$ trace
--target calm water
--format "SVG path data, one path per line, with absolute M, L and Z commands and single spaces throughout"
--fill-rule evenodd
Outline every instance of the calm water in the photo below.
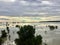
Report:
M 60 43 L 60 22 L 44 22 L 46 23 L 42 22 L 44 23 L 20 23 L 17 25 L 31 25 L 35 26 L 36 30 L 35 37 L 37 35 L 41 35 L 43 38 L 43 43 L 47 43 L 49 45 L 59 45 Z M 17 37 L 18 39 L 18 37 L 17 33 L 16 33 L 19 29 L 14 26 L 18 24 L 17 23 L 15 24 L 10 23 L 9 28 L 10 26 L 9 30 L 10 28 L 11 41 L 15 40 Z M 54 29 L 52 32 L 49 28 L 50 27 L 45 27 L 49 25 L 58 26 L 58 29 Z M 0 24 L 0 33 L 1 35 L 1 30 L 5 30 L 4 29 L 6 30 L 5 24 L 1 25 L 3 24 Z M 47 31 L 46 33 L 44 32 Z

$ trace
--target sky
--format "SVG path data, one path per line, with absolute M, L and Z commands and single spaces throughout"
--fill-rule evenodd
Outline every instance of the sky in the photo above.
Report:
M 60 16 L 60 0 L 0 0 L 0 16 L 26 16 L 24 15 L 31 16 L 38 16 L 36 15 L 41 16 Z

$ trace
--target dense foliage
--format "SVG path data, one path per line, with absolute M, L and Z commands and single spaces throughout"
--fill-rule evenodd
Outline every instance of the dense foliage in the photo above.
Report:
M 18 29 L 20 29 L 17 33 L 19 37 L 19 39 L 15 39 L 15 41 L 16 45 L 41 45 L 42 43 L 42 39 L 41 35 L 35 37 L 35 28 L 33 26 L 29 25 L 26 25 L 22 26 Z
M 2 45 L 6 39 L 7 35 L 7 33 L 5 31 L 6 30 L 1 31 L 2 33 L 2 34 L 0 38 L 0 45 Z

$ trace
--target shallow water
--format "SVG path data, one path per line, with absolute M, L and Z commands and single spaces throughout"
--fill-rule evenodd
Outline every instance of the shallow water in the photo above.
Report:
M 42 22 L 44 23 L 21 23 L 17 25 L 32 25 L 35 26 L 36 30 L 34 31 L 36 31 L 35 36 L 37 35 L 41 35 L 43 38 L 43 43 L 47 43 L 49 45 L 59 45 L 60 43 L 60 23 L 58 22 L 44 22 L 46 23 Z M 16 40 L 14 39 L 18 38 L 17 32 L 19 29 L 15 27 L 16 24 L 10 24 L 10 26 L 9 30 L 10 28 L 11 41 Z M 58 29 L 55 29 L 51 31 L 49 28 L 50 27 L 45 27 L 49 25 L 58 26 Z M 6 26 L 5 28 L 2 24 L 2 27 L 0 29 L 0 33 L 1 35 L 1 30 L 5 30 L 4 29 L 6 30 Z M 12 25 L 13 25 L 13 27 L 11 27 Z M 46 34 L 45 32 L 46 30 Z M 3 29 L 3 27 L 4 27 L 4 28 Z

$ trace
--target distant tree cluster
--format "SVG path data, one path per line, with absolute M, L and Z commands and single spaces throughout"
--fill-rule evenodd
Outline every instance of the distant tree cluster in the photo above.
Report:
M 50 30 L 58 29 L 58 26 L 48 25 L 48 26 Z
M 15 40 L 16 45 L 42 45 L 42 37 L 43 36 L 39 35 L 35 37 L 35 28 L 33 26 L 29 25 L 25 25 L 20 27 L 18 25 L 15 27 L 19 27 L 19 31 L 17 33 L 19 37 L 20 38 L 16 39 Z

